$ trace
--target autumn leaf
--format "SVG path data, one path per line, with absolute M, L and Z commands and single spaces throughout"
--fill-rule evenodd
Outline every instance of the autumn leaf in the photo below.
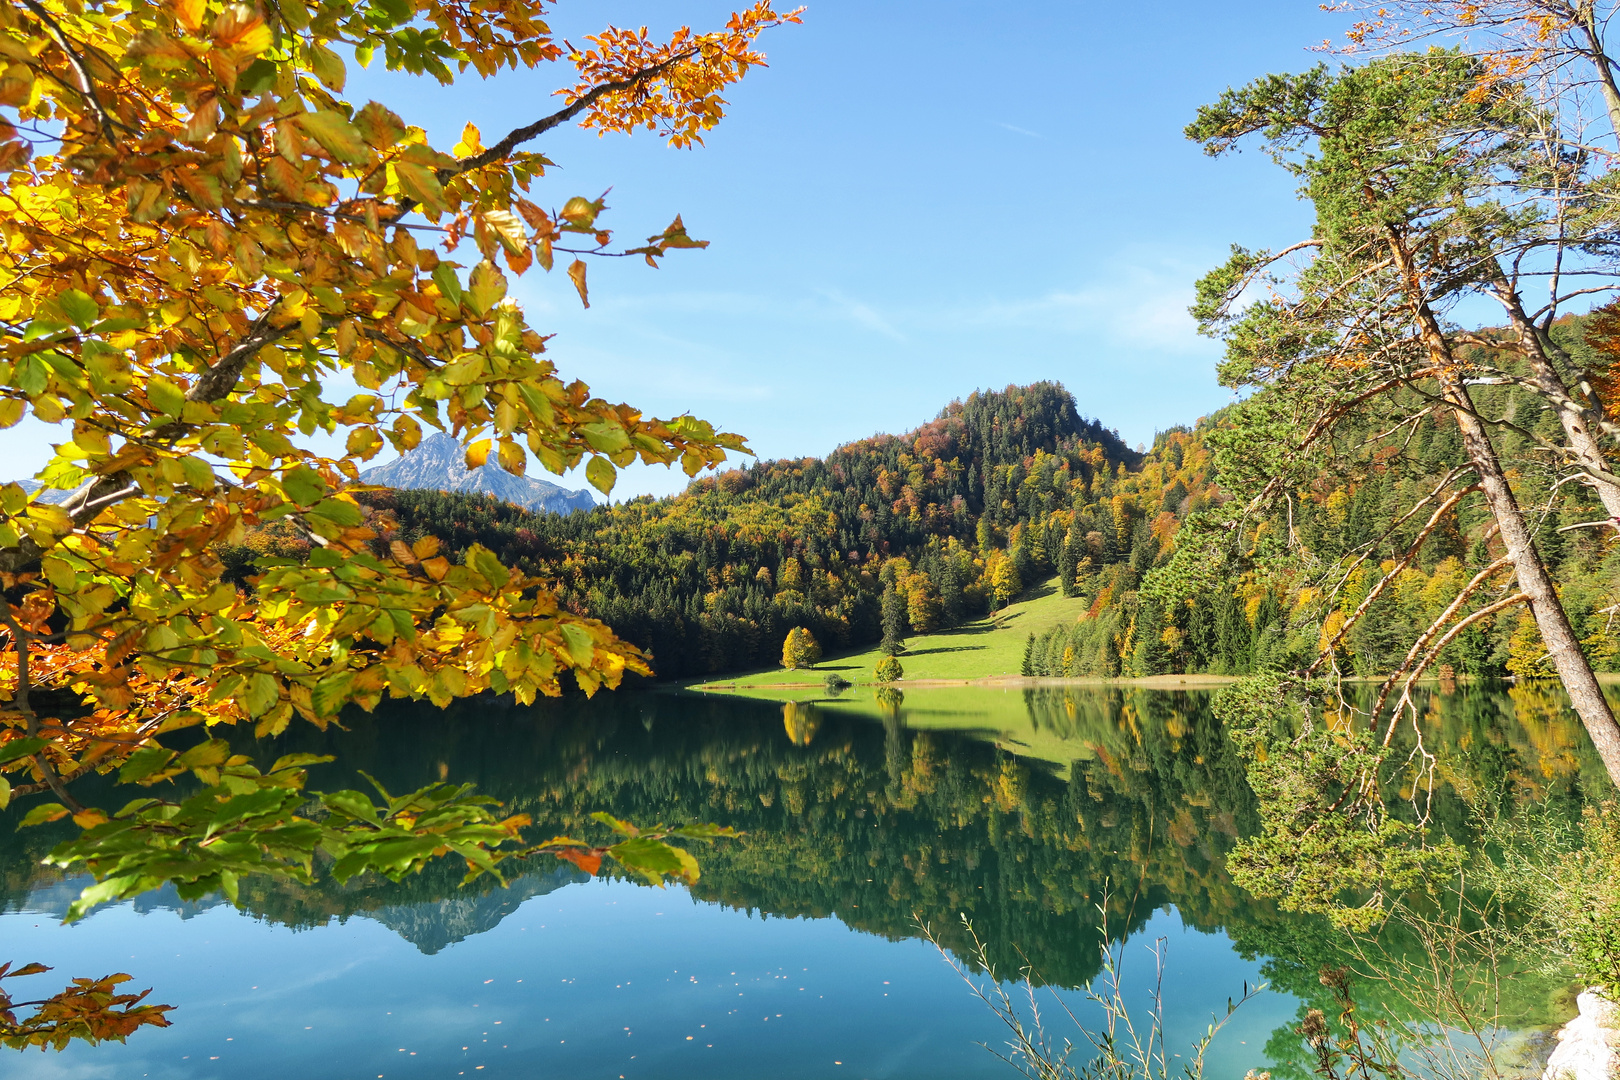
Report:
M 298 722 L 322 727 L 349 704 L 371 709 L 388 697 L 441 702 L 496 691 L 528 704 L 573 682 L 591 692 L 652 669 L 645 654 L 598 623 L 569 614 L 557 581 L 482 553 L 470 562 L 429 534 L 396 541 L 388 513 L 362 503 L 360 470 L 387 450 L 409 451 L 432 429 L 465 443 L 470 468 L 496 460 L 520 473 L 532 452 L 549 468 L 585 467 L 590 482 L 607 491 L 627 456 L 713 468 L 729 454 L 720 434 L 672 430 L 629 406 L 604 403 L 547 351 L 548 332 L 512 295 L 496 256 L 517 274 L 535 261 L 549 269 L 562 230 L 609 243 L 605 200 L 572 199 L 554 216 L 522 197 L 553 163 L 522 133 L 566 103 L 546 104 L 508 137 L 467 125 L 450 149 L 389 103 L 347 99 L 346 59 L 434 77 L 454 94 L 462 71 L 533 70 L 573 102 L 607 82 L 634 85 L 634 93 L 595 94 L 579 118 L 600 130 L 706 130 L 725 114 L 724 91 L 759 62 L 759 34 L 798 17 L 758 3 L 709 33 L 607 35 L 578 54 L 551 34 L 542 0 L 511 0 L 487 11 L 439 0 L 358 5 L 308 0 L 265 6 L 185 0 L 118 6 L 45 1 L 0 7 L 0 188 L 6 196 L 0 294 L 0 428 L 34 419 L 63 428 L 34 478 L 45 492 L 84 491 L 73 511 L 0 484 L 0 560 L 15 625 L 0 627 L 1 673 L 27 662 L 36 717 L 0 707 L 0 800 L 29 807 L 28 824 L 71 817 L 80 842 L 61 849 L 63 866 L 97 879 L 75 908 L 175 880 L 230 892 L 250 873 L 299 879 L 319 856 L 346 872 L 401 876 L 448 847 L 479 873 L 498 872 L 500 853 L 519 849 L 512 818 L 489 817 L 473 793 L 424 789 L 416 815 L 389 819 L 386 840 L 324 834 L 290 775 L 263 776 L 210 739 L 180 758 L 161 745 L 169 732 L 237 724 L 241 738 L 276 738 Z M 79 792 L 124 768 L 142 796 L 121 810 L 45 802 L 37 755 Z M 205 815 L 161 799 L 169 777 L 216 799 Z M 471 830 L 464 844 L 416 827 L 439 810 Z M 461 171 L 488 144 L 514 147 L 507 156 Z M 588 305 L 585 260 L 575 259 L 568 276 Z M 31 722 L 52 736 L 37 746 L 22 739 Z M 50 153 L 34 152 L 29 131 L 51 135 Z M 247 567 L 221 558 L 230 549 L 253 552 Z M 468 239 L 483 245 L 477 264 L 463 263 Z M 0 706 L 17 693 L 0 675 Z M 696 48 L 711 61 L 670 60 Z
M 587 268 L 585 263 L 581 260 L 576 258 L 570 265 L 568 269 L 568 275 L 574 284 L 584 306 L 589 307 L 589 302 L 586 281 Z
M 350 164 L 364 164 L 370 160 L 370 152 L 358 128 L 339 113 L 325 110 L 302 114 L 298 119 L 299 127 L 310 134 L 322 146 L 340 160 Z

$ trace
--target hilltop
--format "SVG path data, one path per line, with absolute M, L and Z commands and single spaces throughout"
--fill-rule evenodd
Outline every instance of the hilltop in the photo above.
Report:
M 1072 394 L 1056 382 L 972 394 L 949 404 L 933 419 L 901 435 L 883 434 L 838 447 L 824 458 L 767 461 L 696 480 L 677 497 L 640 499 L 565 517 L 531 514 L 484 499 L 402 491 L 366 497 L 373 507 L 394 514 L 402 540 L 431 532 L 456 552 L 477 541 L 526 570 L 551 576 L 568 604 L 605 621 L 626 639 L 649 651 L 660 678 L 679 678 L 775 666 L 788 629 L 806 626 L 829 652 L 876 646 L 886 633 L 915 636 L 966 625 L 1017 600 L 1026 586 L 1058 576 L 1058 595 L 1076 597 L 1081 574 L 1106 573 L 1121 594 L 1157 559 L 1180 515 L 1197 510 L 1207 468 L 1197 453 L 1175 456 L 1190 435 L 1168 437 L 1160 460 L 1135 452 L 1099 421 L 1085 417 Z M 1161 521 L 1168 489 L 1178 490 L 1167 521 Z

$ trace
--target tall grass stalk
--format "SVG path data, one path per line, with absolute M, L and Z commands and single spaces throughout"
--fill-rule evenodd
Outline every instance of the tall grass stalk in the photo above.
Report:
M 925 922 L 917 921 L 922 933 L 964 981 L 972 993 L 1003 1022 L 1011 1036 L 1004 1052 L 984 1042 L 979 1045 L 1032 1080 L 1171 1080 L 1172 1076 L 1189 1080 L 1202 1080 L 1206 1053 L 1218 1032 L 1229 1022 L 1239 1007 L 1267 988 L 1264 982 L 1251 988 L 1245 981 L 1241 998 L 1228 1000 L 1225 1014 L 1213 1017 L 1203 1037 L 1193 1044 L 1191 1058 L 1174 1069 L 1166 1045 L 1163 1006 L 1163 985 L 1166 939 L 1160 936 L 1149 949 L 1154 959 L 1154 978 L 1146 1018 L 1135 1015 L 1126 1003 L 1123 987 L 1124 942 L 1110 939 L 1106 932 L 1106 908 L 1098 905 L 1099 920 L 1105 931 L 1099 947 L 1102 970 L 1085 988 L 1085 999 L 1101 1009 L 1103 1020 L 1100 1027 L 1087 1026 L 1053 988 L 1045 988 L 1051 1000 L 1072 1026 L 1078 1039 L 1050 1034 L 1042 1015 L 1040 990 L 1035 986 L 1032 966 L 1024 962 L 1011 984 L 998 973 L 986 946 L 965 916 L 961 919 L 970 944 L 967 965 L 948 951 Z M 981 968 L 983 975 L 975 977 L 968 964 Z M 1086 1060 L 1073 1064 L 1078 1055 Z

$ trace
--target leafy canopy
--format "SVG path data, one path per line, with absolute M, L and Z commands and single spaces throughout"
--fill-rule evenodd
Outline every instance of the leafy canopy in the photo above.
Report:
M 469 467 L 491 455 L 520 474 L 531 451 L 552 472 L 580 465 L 603 492 L 631 461 L 678 463 L 692 475 L 746 446 L 691 416 L 656 420 L 563 377 L 546 354 L 546 338 L 507 295 L 512 277 L 568 256 L 571 285 L 587 301 L 586 257 L 638 255 L 653 265 L 671 249 L 699 247 L 679 219 L 641 245 L 615 246 L 601 197 L 546 201 L 535 189 L 552 163 L 525 144 L 565 121 L 607 132 L 653 129 L 679 148 L 697 143 L 723 117 L 723 91 L 764 60 L 755 41 L 765 29 L 798 19 L 761 0 L 712 33 L 681 29 L 667 40 L 612 27 L 577 47 L 553 39 L 541 0 L 466 5 L 445 0 L 279 0 L 259 6 L 210 0 L 23 0 L 0 10 L 0 426 L 34 418 L 70 431 L 40 475 L 45 493 L 0 485 L 0 648 L 0 804 L 50 788 L 58 801 L 32 808 L 32 822 L 70 814 L 88 833 L 55 856 L 95 871 L 103 900 L 178 879 L 186 891 L 231 888 L 243 872 L 305 874 L 320 853 L 341 873 L 402 873 L 451 851 L 480 873 L 519 848 L 519 819 L 500 819 L 467 791 L 441 785 L 405 796 L 303 793 L 305 761 L 258 769 L 211 738 L 178 755 L 153 740 L 179 728 L 249 721 L 260 736 L 282 732 L 296 715 L 323 726 L 352 702 L 371 710 L 386 696 L 444 702 L 482 692 L 557 695 L 565 671 L 588 693 L 649 665 L 602 624 L 562 608 L 551 586 L 474 547 L 453 565 L 432 539 L 388 545 L 351 493 L 361 464 L 388 448 L 407 451 L 432 427 L 464 440 Z M 561 64 L 559 109 L 490 143 L 469 123 L 455 147 L 441 148 L 385 104 L 345 99 L 348 57 L 452 84 L 458 75 Z M 271 522 L 297 530 L 314 548 L 307 561 L 271 563 L 243 591 L 224 581 L 217 548 Z M 690 857 L 662 843 L 662 827 L 598 849 L 563 838 L 543 848 L 592 866 L 605 851 L 648 873 L 696 876 Z M 125 781 L 187 783 L 185 797 L 138 799 L 114 813 L 82 805 L 71 790 L 79 776 L 120 769 Z M 327 455 L 307 448 L 317 433 L 345 450 Z

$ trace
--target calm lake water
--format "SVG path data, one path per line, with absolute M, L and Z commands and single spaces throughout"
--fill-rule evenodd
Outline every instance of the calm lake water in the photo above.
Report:
M 55 971 L 17 982 L 15 992 L 55 992 L 71 977 L 123 971 L 175 1010 L 171 1029 L 139 1031 L 127 1044 L 0 1056 L 2 1077 L 328 1078 L 567 1077 L 986 1078 L 1016 1075 L 976 1043 L 1004 1046 L 1004 1030 L 915 926 L 921 918 L 961 953 L 965 915 L 1007 975 L 1027 962 L 1035 979 L 1095 1021 L 1076 988 L 1098 974 L 1103 902 L 1109 934 L 1123 939 L 1130 1002 L 1145 1009 L 1160 941 L 1169 1050 L 1184 1052 L 1227 1001 L 1264 977 L 1276 987 L 1246 1005 L 1215 1042 L 1209 1077 L 1236 1077 L 1288 1053 L 1288 1032 L 1334 943 L 1326 927 L 1248 898 L 1225 875 L 1224 854 L 1256 822 L 1241 763 L 1210 713 L 1208 694 L 1133 690 L 912 690 L 896 708 L 860 691 L 782 702 L 641 692 L 507 709 L 480 703 L 447 710 L 400 708 L 324 736 L 308 728 L 243 752 L 335 751 L 343 764 L 312 769 L 312 787 L 360 786 L 356 768 L 401 791 L 441 778 L 469 782 L 536 820 L 536 834 L 587 833 L 595 809 L 639 821 L 704 820 L 736 825 L 747 837 L 698 850 L 704 877 L 691 889 L 595 879 L 547 859 L 503 888 L 458 885 L 462 869 L 445 864 L 405 882 L 313 887 L 244 881 L 241 911 L 221 901 L 186 904 L 162 891 L 62 927 L 58 918 L 81 884 L 43 874 L 37 860 L 63 835 L 0 816 L 0 960 L 49 963 Z M 1460 826 L 1469 800 L 1577 805 L 1605 783 L 1576 723 L 1551 691 L 1466 689 L 1430 695 L 1422 719 L 1426 744 L 1439 753 L 1432 813 Z M 1546 988 L 1526 990 L 1525 1023 L 1558 1020 Z

